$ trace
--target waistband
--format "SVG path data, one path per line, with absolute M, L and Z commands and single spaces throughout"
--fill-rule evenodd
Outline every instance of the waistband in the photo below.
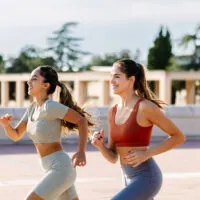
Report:
M 43 157 L 41 157 L 41 160 L 45 162 L 46 160 L 50 160 L 56 156 L 60 155 L 64 155 L 62 154 L 67 155 L 64 150 L 60 150 L 58 151 L 57 151 Z
M 121 164 L 121 167 L 124 172 L 126 171 L 130 171 L 130 170 L 132 171 L 145 170 L 153 168 L 159 168 L 157 164 L 153 158 L 151 158 L 146 161 L 140 164 L 140 165 L 136 167 L 132 167 L 132 165 L 127 165 Z

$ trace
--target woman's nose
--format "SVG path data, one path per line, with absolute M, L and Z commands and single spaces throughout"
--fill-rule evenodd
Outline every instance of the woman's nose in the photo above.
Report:
M 112 84 L 114 83 L 114 79 L 112 77 L 110 80 L 111 85 Z

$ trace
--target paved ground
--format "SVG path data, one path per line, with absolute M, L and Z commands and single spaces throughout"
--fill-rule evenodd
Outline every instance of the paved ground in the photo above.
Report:
M 164 176 L 164 182 L 161 190 L 156 199 L 157 200 L 200 200 L 200 141 L 195 141 L 193 142 L 188 142 L 178 148 L 164 154 L 155 157 L 163 172 Z M 25 196 L 42 175 L 42 172 L 38 163 L 38 159 L 33 146 L 31 145 L 0 145 L 0 200 L 23 200 Z M 87 154 L 88 162 L 87 166 L 83 168 L 77 168 L 78 177 L 76 184 L 79 194 L 80 200 L 108 200 L 121 189 L 121 177 L 119 163 L 114 165 L 109 163 L 105 160 L 102 157 L 93 147 L 89 145 Z M 76 150 L 76 145 L 70 144 L 64 144 L 64 148 L 71 155 Z

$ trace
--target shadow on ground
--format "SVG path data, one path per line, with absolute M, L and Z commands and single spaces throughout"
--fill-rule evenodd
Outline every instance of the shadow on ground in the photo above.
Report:
M 33 144 L 0 144 L 0 155 L 11 154 L 35 154 L 36 152 L 36 150 Z M 200 141 L 188 141 L 183 144 L 177 147 L 178 149 L 182 148 L 183 149 L 187 149 L 200 148 Z M 73 152 L 77 151 L 78 144 L 76 143 L 63 143 L 63 147 L 66 152 Z M 87 147 L 87 151 L 92 152 L 92 151 L 96 151 L 98 150 L 94 147 L 89 143 L 88 143 Z M 156 141 L 158 142 L 152 142 L 151 144 L 152 146 L 157 144 L 160 142 Z

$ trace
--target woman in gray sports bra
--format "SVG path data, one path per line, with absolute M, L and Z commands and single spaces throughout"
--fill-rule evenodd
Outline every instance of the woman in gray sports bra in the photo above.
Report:
M 41 158 L 41 164 L 46 173 L 40 181 L 27 196 L 25 200 L 78 200 L 78 196 L 76 192 L 74 184 L 76 176 L 75 166 L 85 166 L 86 162 L 86 158 L 85 154 L 88 131 L 88 125 L 92 127 L 93 123 L 89 119 L 90 115 L 74 103 L 71 95 L 68 90 L 63 84 L 59 82 L 57 73 L 51 66 L 38 66 L 31 74 L 31 78 L 28 82 L 28 93 L 35 98 L 35 101 L 31 104 L 18 124 L 15 128 L 12 128 L 10 124 L 12 120 L 12 116 L 6 115 L 0 118 L 0 123 L 4 128 L 6 133 L 12 140 L 17 141 L 23 137 L 26 130 L 29 136 L 32 140 Z M 69 129 L 77 129 L 79 132 L 79 138 L 78 151 L 72 157 L 72 162 L 68 155 L 63 150 L 61 143 L 61 127 L 65 127 Z M 49 95 L 53 94 L 57 86 L 61 87 L 60 98 L 60 103 L 49 99 Z

